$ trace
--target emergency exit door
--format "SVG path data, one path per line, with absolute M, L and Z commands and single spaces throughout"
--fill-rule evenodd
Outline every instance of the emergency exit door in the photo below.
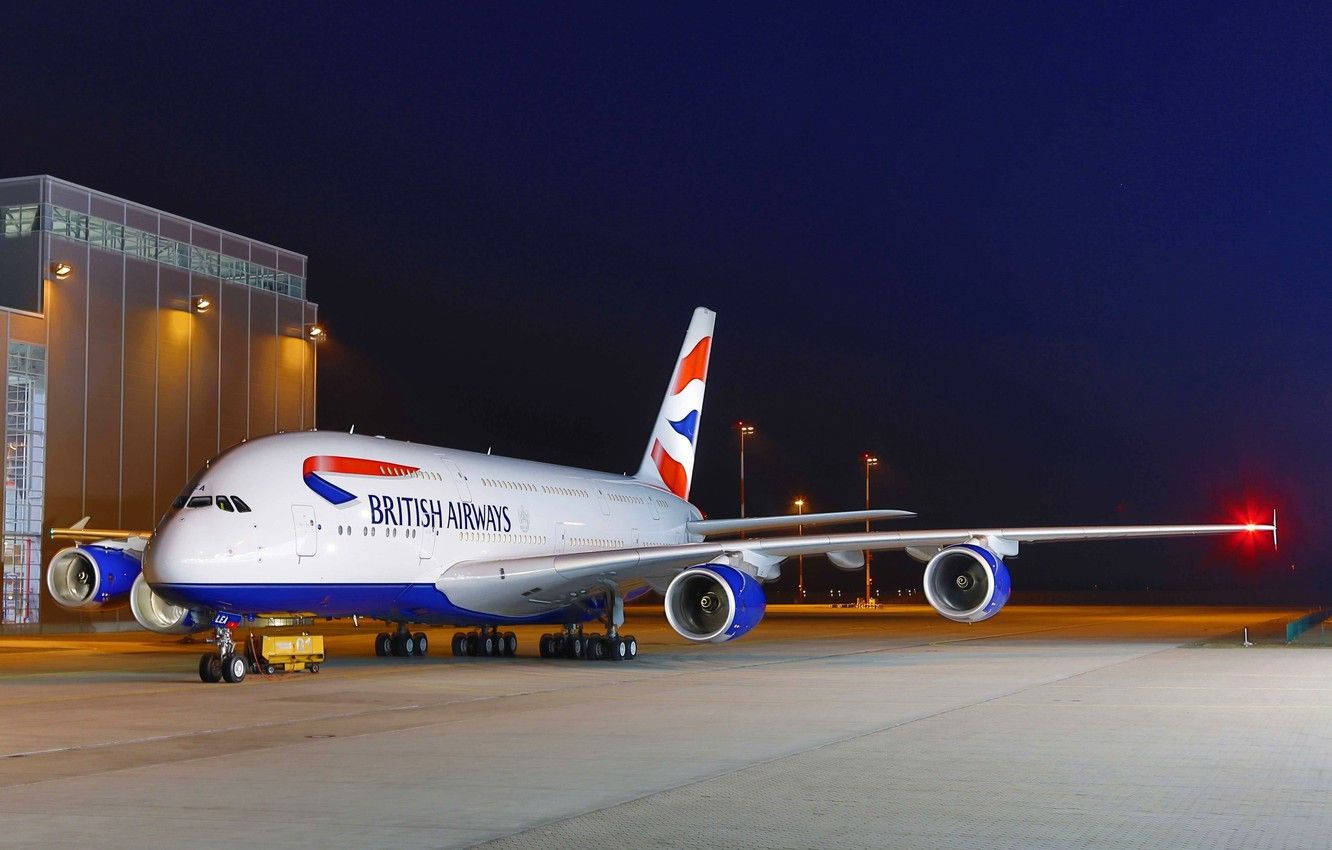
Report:
M 317 526 L 313 507 L 308 505 L 292 505 L 296 554 L 301 557 L 310 557 L 315 555 L 317 551 Z

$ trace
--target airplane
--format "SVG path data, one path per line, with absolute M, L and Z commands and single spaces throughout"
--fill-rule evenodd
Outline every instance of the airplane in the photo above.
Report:
M 79 525 L 50 532 L 78 543 L 54 555 L 46 583 L 56 602 L 70 609 L 92 609 L 126 604 L 144 628 L 171 635 L 211 629 L 216 649 L 199 658 L 201 681 L 241 682 L 249 664 L 231 636 L 235 627 L 264 618 L 369 618 L 397 624 L 374 638 L 377 656 L 423 656 L 429 651 L 428 638 L 410 625 L 471 627 L 452 639 L 453 655 L 513 656 L 518 650 L 514 624 L 549 624 L 558 628 L 539 639 L 541 657 L 633 660 L 639 651 L 634 636 L 624 634 L 624 603 L 653 590 L 662 595 L 668 624 L 688 641 L 720 643 L 738 639 L 756 627 L 765 613 L 763 583 L 777 578 L 782 561 L 800 555 L 825 554 L 839 569 L 859 569 L 866 551 L 903 550 L 923 564 L 924 598 L 949 620 L 972 624 L 995 616 L 1011 596 L 1007 559 L 1028 543 L 1146 538 L 1270 531 L 1276 543 L 1276 515 L 1270 524 L 1004 528 L 809 533 L 809 528 L 915 516 L 907 510 L 874 510 L 709 520 L 688 500 L 716 315 L 700 306 L 692 316 L 638 470 L 626 476 L 341 432 L 311 431 L 282 433 L 246 441 L 220 454 L 194 475 L 153 531 L 104 531 Z M 583 632 L 593 620 L 605 623 L 606 634 Z

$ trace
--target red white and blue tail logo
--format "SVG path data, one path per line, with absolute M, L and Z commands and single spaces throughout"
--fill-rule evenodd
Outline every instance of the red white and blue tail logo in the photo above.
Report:
M 378 477 L 403 477 L 417 472 L 419 468 L 370 459 L 322 455 L 308 457 L 304 460 L 302 471 L 303 480 L 310 489 L 332 504 L 339 505 L 355 500 L 358 496 L 326 479 L 327 475 Z
M 688 496 L 694 462 L 696 442 L 703 402 L 715 320 L 714 311 L 700 307 L 695 310 L 640 468 L 636 475 L 638 479 L 664 487 L 683 500 Z

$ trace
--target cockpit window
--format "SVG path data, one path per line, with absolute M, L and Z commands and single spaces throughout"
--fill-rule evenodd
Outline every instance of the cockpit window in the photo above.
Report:
M 176 498 L 172 503 L 173 509 L 180 509 L 185 507 L 190 496 L 198 487 L 201 479 L 208 470 L 207 465 L 194 474 Z
M 251 510 L 249 506 L 238 496 L 232 495 L 230 498 L 237 512 L 250 512 Z
M 234 509 L 230 500 L 225 496 L 216 496 L 216 505 L 221 509 L 228 512 L 233 512 Z
M 189 499 L 187 503 L 187 507 L 192 508 L 198 508 L 211 506 L 213 502 L 212 498 L 208 496 L 196 496 Z

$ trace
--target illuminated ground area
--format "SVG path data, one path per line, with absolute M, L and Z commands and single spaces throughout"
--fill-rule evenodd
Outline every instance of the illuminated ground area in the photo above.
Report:
M 990 622 L 970 627 L 948 623 L 920 607 L 895 607 L 879 612 L 774 609 L 754 635 L 723 647 L 684 645 L 654 610 L 630 613 L 643 653 L 635 663 L 544 661 L 534 657 L 536 630 L 524 630 L 518 659 L 376 659 L 370 653 L 375 627 L 325 629 L 333 658 L 318 675 L 256 676 L 239 685 L 202 685 L 194 673 L 199 648 L 144 636 L 0 638 L 0 818 L 8 845 L 226 845 L 252 840 L 281 845 L 452 846 L 496 839 L 511 846 L 1063 846 L 1087 843 L 1136 846 L 1323 846 L 1332 832 L 1332 654 L 1320 648 L 1238 647 L 1232 633 L 1302 613 L 1260 609 L 1011 607 Z M 437 652 L 452 632 L 431 631 Z

